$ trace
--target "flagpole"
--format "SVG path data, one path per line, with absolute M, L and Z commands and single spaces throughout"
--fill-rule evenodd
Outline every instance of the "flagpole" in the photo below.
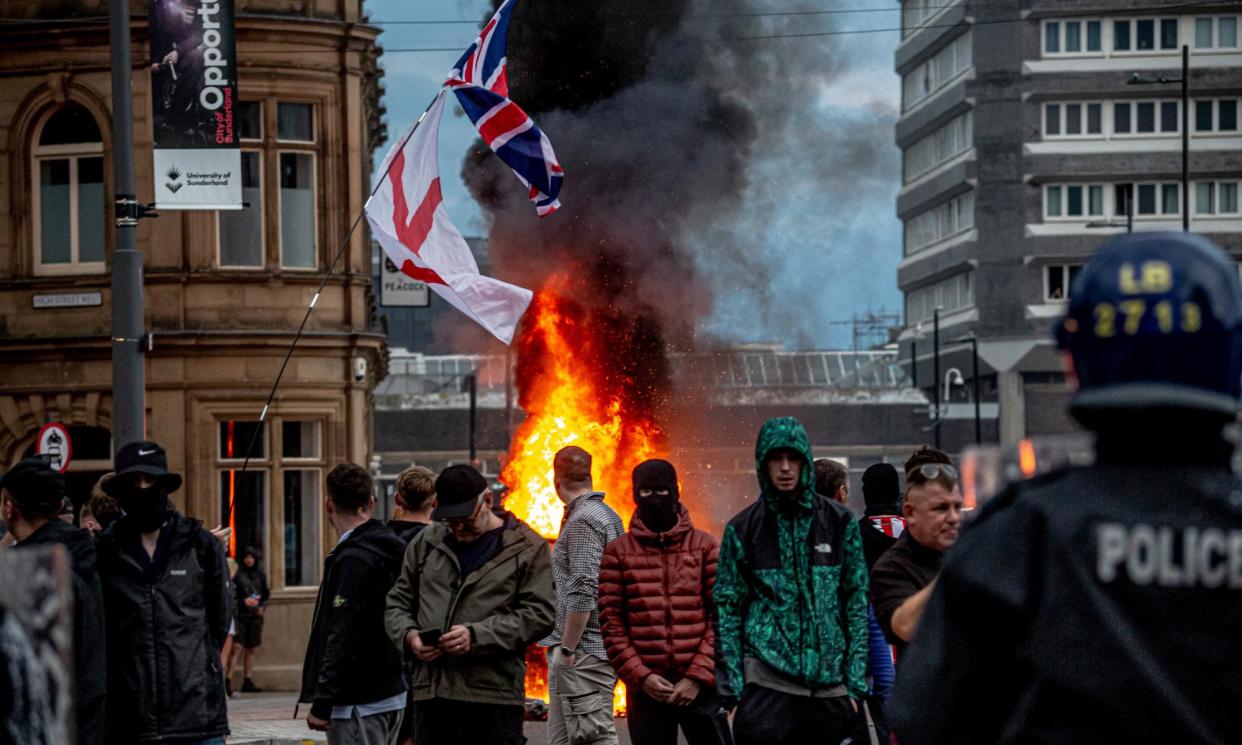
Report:
M 323 290 L 339 262 L 353 235 L 365 216 L 367 206 L 386 180 L 395 158 L 386 158 L 386 162 L 359 214 L 352 223 L 346 235 L 339 245 L 327 270 L 307 307 L 303 318 L 290 344 L 259 417 L 258 423 L 248 443 L 241 471 L 242 474 L 246 473 L 258 438 L 286 369 Z M 391 152 L 397 152 L 405 146 L 416 131 L 427 114 L 447 89 L 442 87 L 399 143 Z M 230 497 L 229 514 L 234 513 L 235 493 Z

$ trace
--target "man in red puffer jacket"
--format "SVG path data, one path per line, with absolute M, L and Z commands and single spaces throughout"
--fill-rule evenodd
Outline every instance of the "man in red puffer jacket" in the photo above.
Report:
M 680 502 L 676 470 L 665 460 L 647 460 L 632 471 L 636 508 L 629 531 L 608 544 L 602 558 L 599 587 L 600 623 L 609 660 L 627 689 L 630 740 L 647 745 L 676 745 L 679 725 L 689 745 L 732 745 L 727 718 L 715 695 L 714 648 L 715 607 L 712 598 L 719 541 L 709 534 L 693 527 L 689 513 Z

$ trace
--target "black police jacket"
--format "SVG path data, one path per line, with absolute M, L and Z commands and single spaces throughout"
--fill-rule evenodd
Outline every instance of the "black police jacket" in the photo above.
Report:
M 63 545 L 70 555 L 73 574 L 75 695 L 74 702 L 78 745 L 96 745 L 104 740 L 106 672 L 104 612 L 101 584 L 97 570 L 97 559 L 95 545 L 90 533 L 53 518 L 21 542 L 19 548 L 54 545 Z
M 383 523 L 373 519 L 355 528 L 325 559 L 323 577 L 315 607 L 314 618 L 304 662 L 302 686 L 298 702 L 312 704 L 311 713 L 321 719 L 330 719 L 332 707 L 370 703 L 386 699 L 406 691 L 401 653 L 389 640 L 383 623 L 387 594 L 396 581 L 406 544 Z
M 902 745 L 930 743 L 1015 743 L 1242 742 L 1242 532 L 1242 482 L 1224 467 L 1119 464 L 1072 468 L 1012 487 L 987 505 L 949 555 L 918 630 L 902 660 L 888 714 Z
M 220 651 L 228 631 L 232 610 L 225 553 L 219 541 L 197 521 L 171 511 L 161 535 L 153 564 L 141 561 L 141 538 L 122 517 L 98 538 L 97 549 L 105 608 L 108 657 L 108 740 L 115 745 L 186 738 L 206 739 L 228 734 L 224 681 L 220 665 Z

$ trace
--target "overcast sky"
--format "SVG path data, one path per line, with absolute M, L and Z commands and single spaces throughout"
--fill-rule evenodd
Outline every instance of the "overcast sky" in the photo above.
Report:
M 732 293 L 726 281 L 716 287 L 716 308 L 705 325 L 713 334 L 736 342 L 775 341 L 792 348 L 845 348 L 851 344 L 850 326 L 838 323 L 870 310 L 900 311 L 901 297 L 896 286 L 896 267 L 901 257 L 901 227 L 894 215 L 894 198 L 900 186 L 900 163 L 892 128 L 899 106 L 899 80 L 893 70 L 893 52 L 900 34 L 890 31 L 805 39 L 788 38 L 746 42 L 772 45 L 772 53 L 805 59 L 805 45 L 814 44 L 834 59 L 816 71 L 789 70 L 790 95 L 805 103 L 806 122 L 827 132 L 849 133 L 841 141 L 826 137 L 824 152 L 769 152 L 751 168 L 753 181 L 779 193 L 774 211 L 766 205 L 754 247 L 777 268 L 770 293 L 763 297 Z M 390 24 L 394 21 L 463 20 L 477 22 L 491 5 L 484 0 L 365 0 L 368 12 L 382 32 L 389 137 L 398 137 L 431 100 L 460 51 L 400 52 L 404 49 L 443 48 L 463 51 L 477 33 L 477 24 Z M 445 201 L 453 220 L 465 235 L 487 235 L 486 222 L 460 178 L 462 158 L 476 132 L 451 99 L 440 132 L 440 168 Z M 849 8 L 876 11 L 807 17 L 800 24 L 808 30 L 856 31 L 866 29 L 890 29 L 899 25 L 899 4 L 890 0 L 851 0 Z M 766 323 L 762 305 L 769 302 L 791 303 L 806 310 L 802 326 Z M 864 172 L 832 164 L 850 162 L 851 151 L 879 152 Z M 792 0 L 766 0 L 764 9 L 800 11 L 812 6 Z M 739 215 L 738 231 L 760 224 L 757 215 Z M 377 165 L 389 143 L 376 152 Z M 558 133 L 546 131 L 555 147 Z

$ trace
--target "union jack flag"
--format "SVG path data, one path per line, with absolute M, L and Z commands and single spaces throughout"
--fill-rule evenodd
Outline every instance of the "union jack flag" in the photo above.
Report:
M 506 40 L 514 0 L 505 0 L 477 38 L 457 62 L 445 83 L 453 92 L 485 142 L 512 170 L 527 189 L 539 216 L 549 215 L 561 206 L 557 198 L 564 178 L 564 172 L 547 137 L 521 108 L 508 98 Z

